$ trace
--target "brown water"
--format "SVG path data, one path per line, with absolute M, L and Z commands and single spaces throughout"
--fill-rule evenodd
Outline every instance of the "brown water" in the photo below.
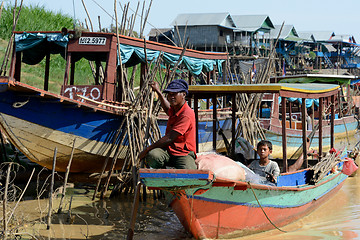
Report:
M 70 188 L 65 201 L 64 214 L 53 214 L 52 223 L 50 230 L 46 230 L 46 220 L 48 200 L 34 200 L 22 202 L 15 214 L 21 221 L 20 225 L 26 227 L 19 232 L 28 232 L 22 236 L 29 237 L 29 233 L 40 239 L 126 239 L 132 207 L 133 195 L 121 196 L 115 199 L 91 202 L 92 190 Z M 283 239 L 287 240 L 300 239 L 304 240 L 313 239 L 360 239 L 360 174 L 346 180 L 344 185 L 337 194 L 307 216 L 291 224 L 281 228 L 285 233 L 274 230 L 248 236 L 240 239 Z M 136 222 L 134 239 L 157 239 L 161 240 L 176 239 L 192 239 L 191 235 L 186 232 L 171 209 L 164 203 L 149 196 L 146 202 L 141 202 Z M 53 206 L 55 210 L 59 205 L 59 199 L 55 199 Z M 71 214 L 69 214 L 70 198 L 71 194 L 73 198 L 71 204 Z
M 71 207 L 71 216 L 69 216 L 69 207 L 70 197 L 66 198 L 64 210 L 64 214 L 53 214 L 51 229 L 46 231 L 47 200 L 34 200 L 23 202 L 17 211 L 21 214 L 26 227 L 25 231 L 44 239 L 125 239 L 127 232 L 131 213 L 132 201 L 132 195 L 119 197 L 115 199 L 91 202 L 91 193 L 83 189 L 71 189 L 69 194 L 73 195 Z M 360 239 L 360 174 L 352 178 L 348 178 L 340 191 L 319 208 L 304 218 L 282 228 L 286 233 L 274 230 L 245 237 L 241 239 L 300 239 L 304 240 L 311 239 Z M 185 231 L 170 208 L 160 201 L 156 201 L 150 196 L 146 202 L 141 203 L 136 223 L 134 239 L 193 239 Z M 56 210 L 59 203 L 58 198 L 53 205 Z

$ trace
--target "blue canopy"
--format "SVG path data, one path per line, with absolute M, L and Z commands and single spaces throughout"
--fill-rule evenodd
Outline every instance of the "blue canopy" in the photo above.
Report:
M 66 47 L 69 40 L 67 35 L 63 35 L 60 33 L 27 33 L 25 32 L 21 34 L 15 34 L 15 44 L 16 42 L 15 51 L 17 52 L 26 50 L 32 48 L 41 43 L 45 41 L 50 42 L 52 42 L 60 46 L 65 48 Z
M 15 34 L 15 52 L 23 52 L 23 56 L 22 61 L 25 63 L 32 65 L 38 64 L 47 54 L 60 54 L 58 53 L 64 54 L 65 47 L 67 46 L 69 40 L 67 35 L 63 35 L 60 33 L 27 33 L 25 32 L 21 34 Z
M 308 108 L 312 107 L 313 102 L 315 104 L 313 105 L 319 106 L 319 99 L 305 99 L 305 104 L 306 108 Z M 295 102 L 298 101 L 301 106 L 302 104 L 302 98 L 287 98 L 287 100 L 291 102 Z M 279 102 L 281 102 L 281 97 L 279 97 Z
M 184 64 L 191 73 L 195 75 L 199 75 L 202 71 L 209 72 L 213 70 L 215 64 L 221 74 L 222 70 L 222 63 L 225 60 L 220 60 L 202 59 L 184 56 L 183 57 L 179 64 Z M 145 53 L 143 48 L 139 47 L 132 46 L 130 45 L 120 44 L 121 55 L 122 63 L 128 66 L 132 66 L 137 64 L 141 62 L 145 62 Z M 179 59 L 180 55 L 148 49 L 146 49 L 147 62 L 154 61 L 159 57 L 162 52 L 163 58 L 166 63 L 172 66 L 174 66 Z

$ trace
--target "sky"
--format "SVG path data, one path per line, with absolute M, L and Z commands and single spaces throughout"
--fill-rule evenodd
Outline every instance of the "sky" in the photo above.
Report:
M 283 21 L 287 25 L 294 25 L 296 31 L 332 31 L 337 35 L 347 34 L 354 36 L 357 43 L 360 43 L 360 0 L 348 0 L 343 2 L 338 0 L 252 0 L 223 0 L 219 1 L 213 0 L 153 0 L 144 34 L 147 35 L 152 27 L 160 28 L 169 27 L 178 14 L 187 13 L 215 13 L 228 12 L 234 15 L 268 15 L 274 25 L 281 25 Z M 86 17 L 86 13 L 81 0 L 24 0 L 24 5 L 38 5 L 55 12 L 60 12 L 74 17 L 75 11 L 75 18 L 83 22 Z M 95 30 L 98 30 L 98 16 L 100 16 L 102 27 L 109 27 L 111 23 L 116 23 L 112 18 L 114 15 L 114 0 L 83 0 L 87 8 Z M 139 1 L 135 0 L 128 1 L 117 0 L 118 21 L 121 22 L 121 17 L 122 13 L 119 3 L 124 4 L 130 2 L 130 7 L 128 16 L 135 12 L 138 2 L 140 2 L 140 15 L 144 0 Z M 151 0 L 145 0 L 145 10 L 147 10 Z M 137 23 L 134 30 L 138 32 L 141 24 Z M 4 0 L 8 4 L 14 4 L 15 0 Z

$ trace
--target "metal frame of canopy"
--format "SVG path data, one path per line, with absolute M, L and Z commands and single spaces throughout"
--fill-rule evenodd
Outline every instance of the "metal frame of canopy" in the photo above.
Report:
M 334 147 L 334 131 L 335 109 L 334 105 L 335 97 L 339 91 L 339 85 L 331 84 L 318 84 L 314 83 L 308 84 L 292 84 L 284 83 L 282 84 L 255 84 L 233 85 L 195 85 L 189 86 L 189 93 L 188 97 L 194 99 L 194 109 L 196 121 L 196 131 L 197 151 L 198 149 L 198 126 L 199 118 L 198 100 L 204 98 L 212 98 L 214 103 L 217 97 L 222 96 L 231 96 L 232 102 L 232 143 L 235 143 L 235 136 L 236 114 L 237 109 L 236 102 L 236 94 L 241 93 L 277 93 L 282 99 L 282 116 L 286 116 L 286 97 L 291 97 L 302 98 L 304 103 L 306 98 L 313 99 L 319 99 L 319 109 L 324 109 L 323 103 L 325 98 L 330 97 L 331 107 L 331 148 Z M 282 121 L 282 135 L 283 157 L 283 168 L 285 172 L 288 167 L 287 161 L 286 142 L 286 121 Z M 217 110 L 215 106 L 213 109 L 213 148 L 216 149 L 217 117 Z M 322 119 L 319 123 L 319 155 L 322 156 L 322 135 L 323 123 Z M 305 118 L 302 119 L 303 146 L 306 146 L 306 129 Z M 304 161 L 307 162 L 307 149 L 303 148 Z M 301 110 L 304 117 L 306 113 L 305 103 L 303 104 Z M 235 150 L 235 144 L 231 144 L 231 153 L 234 154 Z

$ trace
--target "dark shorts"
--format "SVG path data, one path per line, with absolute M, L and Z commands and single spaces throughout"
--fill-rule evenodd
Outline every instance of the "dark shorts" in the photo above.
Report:
M 195 156 L 194 152 L 190 151 L 188 155 L 184 156 L 178 156 L 170 155 L 167 150 L 165 150 L 161 148 L 156 148 L 150 151 L 149 151 L 145 158 L 146 164 L 151 167 L 157 169 L 168 167 L 173 167 L 179 169 L 197 169 L 197 167 L 195 163 Z

